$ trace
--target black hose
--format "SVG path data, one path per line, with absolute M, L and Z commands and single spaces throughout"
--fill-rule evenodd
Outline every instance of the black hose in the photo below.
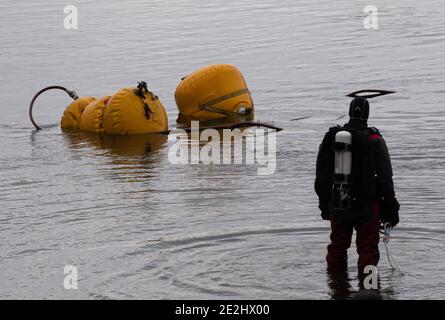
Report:
M 53 89 L 57 89 L 65 91 L 69 96 L 75 100 L 79 99 L 78 98 L 77 94 L 72 90 L 66 89 L 65 87 L 59 86 L 49 86 L 45 88 L 36 93 L 35 95 L 32 99 L 29 108 L 29 116 L 32 123 L 37 130 L 41 130 L 41 128 L 34 120 L 32 113 L 34 103 L 38 96 L 44 92 Z
M 199 131 L 205 130 L 208 129 L 214 129 L 218 130 L 229 129 L 243 128 L 250 127 L 263 127 L 273 129 L 277 131 L 278 132 L 283 130 L 283 128 L 280 128 L 267 123 L 261 122 L 251 121 L 247 121 L 249 122 L 242 122 L 231 124 L 223 125 L 209 126 L 199 127 Z M 171 130 L 167 130 L 167 131 L 160 132 L 158 133 L 165 134 L 175 133 L 177 132 Z M 179 128 L 182 130 L 188 133 L 192 132 L 192 128 Z M 177 131 L 180 132 L 182 131 Z
M 367 89 L 363 89 L 365 90 L 359 90 L 346 95 L 348 97 L 353 97 L 351 98 L 359 97 L 368 98 L 368 99 L 384 95 L 396 93 L 395 91 L 383 90 Z M 360 95 L 358 94 L 365 93 L 368 92 L 370 93 L 366 95 Z

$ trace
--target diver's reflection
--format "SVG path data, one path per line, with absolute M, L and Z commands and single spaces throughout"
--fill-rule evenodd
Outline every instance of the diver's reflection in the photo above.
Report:
M 327 272 L 328 280 L 328 284 L 330 291 L 330 295 L 331 299 L 336 300 L 383 300 L 380 290 L 381 290 L 381 284 L 380 277 L 377 278 L 377 289 L 366 289 L 364 284 L 366 280 L 363 274 L 358 275 L 358 292 L 354 291 L 350 283 L 351 280 L 348 273 L 347 269 L 330 269 L 328 268 Z
M 351 297 L 352 292 L 352 288 L 350 284 L 350 280 L 348 272 L 346 269 L 339 269 L 333 270 L 328 268 L 327 272 L 328 284 L 330 291 L 329 296 L 330 294 L 331 299 L 336 300 L 345 300 Z

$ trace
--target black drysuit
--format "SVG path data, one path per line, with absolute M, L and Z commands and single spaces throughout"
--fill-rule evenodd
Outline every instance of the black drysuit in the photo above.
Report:
M 360 276 L 367 265 L 372 265 L 376 266 L 379 260 L 379 249 L 378 251 L 380 221 L 389 222 L 394 226 L 399 222 L 398 212 L 399 205 L 395 197 L 392 175 L 392 168 L 389 153 L 385 141 L 377 129 L 370 127 L 363 121 L 350 120 L 344 127 L 337 126 L 330 128 L 326 134 L 320 146 L 317 158 L 315 186 L 315 190 L 319 198 L 319 206 L 323 220 L 331 220 L 331 242 L 328 248 L 328 253 L 326 257 L 328 265 L 328 270 L 345 270 L 347 266 L 347 250 L 350 246 L 354 227 L 357 233 L 358 268 Z M 352 154 L 352 166 L 350 180 L 352 186 L 351 193 L 351 205 L 350 210 L 344 211 L 334 210 L 332 196 L 333 190 L 335 153 L 334 148 L 336 132 L 344 130 L 351 132 L 352 138 L 351 150 Z
M 330 128 L 325 135 L 318 152 L 316 168 L 315 190 L 319 198 L 319 207 L 322 213 L 322 219 L 329 219 L 329 214 L 332 209 L 331 203 L 334 167 L 334 151 L 333 146 L 335 138 L 335 134 L 339 131 L 344 130 L 352 131 L 353 135 L 352 149 L 353 157 L 352 173 L 353 183 L 353 188 L 357 202 L 354 209 L 356 210 L 357 219 L 365 218 L 364 209 L 369 206 L 370 202 L 375 201 L 379 202 L 380 207 L 381 219 L 384 222 L 390 222 L 394 227 L 398 222 L 398 212 L 399 206 L 395 196 L 393 181 L 393 175 L 390 157 L 384 138 L 376 128 L 367 126 L 366 122 L 351 120 L 342 127 L 338 126 Z M 354 132 L 360 133 L 354 136 Z M 354 143 L 356 144 L 355 150 Z

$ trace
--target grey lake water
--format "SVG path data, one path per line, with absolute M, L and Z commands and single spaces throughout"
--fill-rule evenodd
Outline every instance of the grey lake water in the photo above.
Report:
M 351 1 L 293 0 L 192 1 L 188 0 L 144 1 L 76 1 L 79 21 L 77 30 L 64 30 L 64 7 L 70 3 L 49 0 L 23 1 L 1 0 L 0 11 L 0 299 L 54 299 L 331 299 L 325 256 L 330 226 L 320 218 L 313 186 L 317 148 L 328 126 L 343 122 L 350 101 L 344 95 L 358 89 L 389 89 L 398 93 L 371 100 L 370 124 L 379 128 L 386 139 L 392 157 L 397 197 L 401 203 L 400 220 L 389 246 L 406 275 L 391 270 L 382 244 L 379 268 L 382 295 L 386 299 L 445 299 L 444 251 L 445 219 L 445 6 L 442 0 Z M 57 123 L 70 98 L 60 91 L 44 93 L 35 104 L 35 119 L 46 128 L 36 132 L 28 119 L 28 105 L 33 95 L 44 86 L 59 84 L 75 90 L 81 95 L 103 96 L 145 80 L 165 105 L 172 128 L 178 115 L 173 93 L 182 76 L 210 63 L 232 63 L 243 72 L 255 103 L 256 118 L 285 128 L 276 137 L 276 170 L 272 175 L 257 175 L 258 165 L 171 165 L 167 153 L 176 140 L 166 136 L 124 140 L 63 133 Z M 364 28 L 364 7 L 370 3 L 378 8 L 378 30 Z M 77 291 L 64 289 L 65 265 L 77 266 L 79 279 Z M 355 244 L 349 249 L 351 290 L 357 289 Z M 291 119 L 310 116 L 297 122 Z

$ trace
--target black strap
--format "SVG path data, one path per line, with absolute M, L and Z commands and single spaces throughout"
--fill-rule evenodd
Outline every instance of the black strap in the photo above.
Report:
M 249 90 L 246 88 L 239 90 L 214 99 L 204 104 L 200 104 L 199 106 L 200 110 L 205 110 L 226 115 L 234 115 L 239 116 L 239 114 L 235 112 L 229 111 L 215 107 L 215 105 L 232 98 L 243 95 L 244 94 L 250 94 Z M 248 109 L 248 113 L 252 112 L 250 111 L 252 110 Z
M 351 175 L 339 174 L 334 174 L 334 183 L 345 183 L 343 182 L 350 183 L 351 181 Z
M 334 146 L 333 147 L 335 151 L 351 151 L 351 146 L 352 145 L 341 142 L 334 142 Z

